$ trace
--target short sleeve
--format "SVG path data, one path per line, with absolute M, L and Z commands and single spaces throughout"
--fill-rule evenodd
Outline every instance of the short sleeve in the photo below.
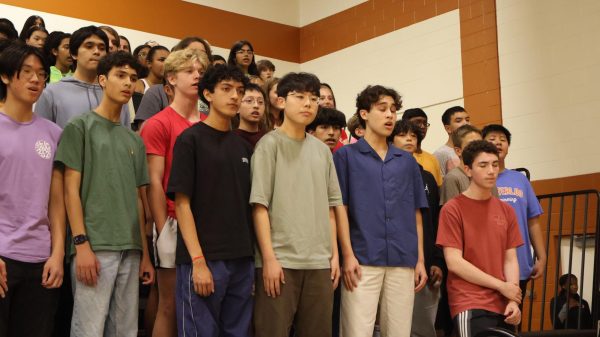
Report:
M 174 146 L 171 172 L 168 182 L 167 193 L 167 197 L 172 200 L 175 200 L 175 193 L 182 193 L 192 198 L 195 184 L 194 180 L 196 175 L 196 170 L 195 145 L 191 134 L 184 131 L 177 139 Z
M 272 197 L 274 188 L 276 159 L 276 144 L 274 139 L 269 136 L 265 136 L 257 145 L 251 160 L 251 170 L 252 184 L 250 200 L 250 204 L 260 204 L 266 207 L 269 207 Z
M 145 157 L 146 150 L 143 142 L 138 138 L 138 150 L 136 158 L 136 186 L 140 187 L 149 184 L 149 179 L 147 166 L 146 155 Z
M 461 221 L 458 205 L 453 202 L 445 205 L 440 211 L 439 222 L 436 244 L 442 247 L 451 247 L 463 250 L 464 245 L 463 238 L 463 227 Z
M 526 192 L 525 190 L 527 201 L 527 215 L 528 219 L 540 216 L 544 212 L 531 185 L 528 180 L 525 182 L 525 186 Z
M 327 183 L 328 187 L 328 198 L 330 207 L 342 205 L 343 204 L 342 199 L 342 195 L 340 189 L 340 187 L 336 170 L 336 166 L 334 164 L 332 156 L 330 153 L 327 153 L 328 167 L 329 174 Z
M 339 185 L 342 197 L 343 202 L 344 206 L 349 204 L 349 188 L 348 179 L 349 181 L 348 172 L 349 172 L 348 165 L 348 147 L 342 147 L 334 153 L 333 158 L 337 175 Z
M 459 185 L 457 179 L 451 175 L 446 174 L 440 190 L 440 205 L 443 205 L 453 198 L 461 193 Z
M 515 248 L 523 245 L 524 244 L 521 233 L 519 227 L 518 221 L 514 209 L 510 206 L 506 204 L 502 204 L 507 218 L 508 226 L 508 232 L 506 245 L 507 249 L 510 248 Z
M 153 86 L 144 94 L 141 101 L 136 113 L 135 120 L 138 121 L 146 121 L 154 115 L 164 109 L 168 105 L 168 101 L 163 101 L 161 93 L 166 96 L 162 87 L 160 84 L 161 87 L 157 87 Z
M 55 157 L 55 161 L 64 165 L 78 172 L 82 172 L 84 161 L 84 132 L 80 126 L 74 123 L 68 123 L 63 130 Z
M 159 121 L 152 118 L 147 120 L 142 129 L 140 135 L 143 139 L 147 154 L 152 155 L 156 155 L 166 157 L 168 153 L 168 149 L 169 141 L 166 129 L 164 125 Z

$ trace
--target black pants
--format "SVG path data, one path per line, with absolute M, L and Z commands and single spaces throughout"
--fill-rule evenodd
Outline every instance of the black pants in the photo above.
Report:
M 454 321 L 459 337 L 475 337 L 479 333 L 489 328 L 503 328 L 514 332 L 515 327 L 504 322 L 505 317 L 503 315 L 485 310 L 479 309 L 472 309 L 459 313 L 454 319 Z
M 46 337 L 51 335 L 54 322 L 54 317 L 59 297 L 59 289 L 47 289 L 41 286 L 44 263 L 28 263 L 2 258 L 6 265 L 8 284 L 8 291 L 5 298 L 0 298 L 0 337 Z

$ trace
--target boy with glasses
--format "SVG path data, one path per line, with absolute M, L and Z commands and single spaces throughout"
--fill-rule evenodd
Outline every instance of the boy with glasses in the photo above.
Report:
M 427 134 L 427 132 L 430 126 L 426 113 L 420 108 L 414 108 L 412 109 L 407 109 L 402 115 L 402 120 L 405 121 L 411 122 L 418 126 L 422 135 L 416 145 L 416 149 L 413 153 L 413 155 L 419 164 L 427 171 L 431 173 L 434 177 L 438 187 L 442 185 L 443 180 L 439 163 L 436 157 L 430 153 L 422 149 L 421 145 Z
M 36 48 L 15 43 L 7 47 L 0 55 L 0 100 L 4 100 L 4 105 L 0 110 L 0 168 L 0 336 L 51 336 L 59 297 L 59 289 L 63 280 L 63 266 L 65 235 L 65 214 L 62 181 L 62 170 L 52 165 L 61 131 L 55 124 L 36 116 L 32 111 L 32 107 L 42 92 L 48 76 L 49 67 L 40 51 Z
M 256 264 L 256 302 L 254 314 L 255 336 L 288 336 L 293 323 L 297 337 L 321 336 L 330 337 L 332 333 L 332 314 L 333 292 L 337 285 L 339 277 L 339 268 L 334 207 L 341 204 L 341 195 L 330 149 L 318 139 L 306 133 L 305 129 L 314 119 L 317 112 L 320 83 L 316 76 L 306 73 L 289 73 L 281 79 L 277 87 L 277 103 L 282 106 L 285 117 L 281 127 L 263 137 L 257 145 L 252 162 L 252 191 L 250 201 L 253 206 L 253 216 L 258 245 Z
M 239 127 L 233 131 L 243 138 L 254 148 L 256 144 L 265 133 L 261 129 L 261 124 L 264 124 L 265 102 L 265 95 L 261 88 L 257 85 L 252 83 L 248 83 L 245 90 L 238 113 L 239 121 Z

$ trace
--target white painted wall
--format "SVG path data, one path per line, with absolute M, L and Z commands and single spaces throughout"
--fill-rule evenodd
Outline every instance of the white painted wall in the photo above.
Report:
M 599 93 L 600 62 L 600 2 L 596 0 L 580 0 L 574 3 L 561 0 L 503 0 L 497 2 L 497 16 L 500 72 L 503 119 L 504 124 L 514 134 L 508 162 L 509 167 L 526 167 L 531 171 L 533 180 L 564 177 L 598 172 L 600 168 L 600 133 L 598 129 L 600 122 L 600 97 Z
M 311 0 L 254 0 L 250 1 L 246 0 L 182 0 L 188 2 L 215 8 L 270 21 L 297 27 L 301 27 L 362 3 L 367 0 L 337 0 L 333 1 Z
M 428 114 L 431 125 L 423 146 L 427 150 L 432 152 L 448 139 L 441 122 L 441 113 L 450 106 L 463 104 L 462 75 L 459 16 L 458 9 L 397 31 L 392 32 L 305 63 L 301 64 L 302 71 L 314 72 L 320 79 L 333 87 L 338 109 L 344 112 L 348 117 L 356 112 L 355 103 L 356 95 L 369 84 L 379 84 L 395 88 L 403 97 L 403 109 L 423 106 Z
M 0 4 L 0 17 L 5 17 L 11 20 L 19 33 L 27 18 L 34 14 L 42 16 L 45 21 L 48 31 L 60 30 L 71 33 L 81 27 L 89 25 L 103 25 L 103 23 L 89 21 L 48 13 L 12 6 Z M 169 49 L 175 45 L 180 40 L 171 37 L 153 34 L 148 33 L 116 26 L 112 26 L 119 34 L 127 37 L 132 45 L 132 50 L 137 46 L 151 40 L 155 41 Z M 275 64 L 278 75 L 293 71 L 298 71 L 300 66 L 296 63 L 269 58 Z M 213 54 L 219 54 L 227 60 L 230 50 L 212 46 Z M 256 54 L 256 61 L 265 57 Z

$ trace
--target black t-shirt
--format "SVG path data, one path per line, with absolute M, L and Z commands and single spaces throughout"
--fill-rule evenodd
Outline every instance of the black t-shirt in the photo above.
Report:
M 238 129 L 233 130 L 233 131 L 252 145 L 253 150 L 255 146 L 258 141 L 265 135 L 264 131 L 253 132 L 249 132 L 238 128 Z
M 203 253 L 207 260 L 224 260 L 253 256 L 253 227 L 249 202 L 251 181 L 250 172 L 251 147 L 246 141 L 231 131 L 223 132 L 212 128 L 204 123 L 198 123 L 185 130 L 177 139 L 174 147 L 172 168 L 167 190 L 167 196 L 174 201 L 175 193 L 182 193 L 189 196 L 196 227 Z M 192 263 L 190 257 L 179 231 L 176 253 L 176 264 Z

